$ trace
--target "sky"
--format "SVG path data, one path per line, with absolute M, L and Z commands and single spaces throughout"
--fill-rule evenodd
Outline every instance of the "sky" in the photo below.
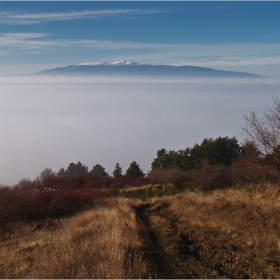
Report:
M 31 1 L 7 2 L 0 1 L 0 74 L 24 74 L 67 65 L 90 62 L 127 60 L 139 63 L 202 66 L 216 69 L 249 72 L 270 77 L 280 77 L 280 2 L 165 2 L 161 1 L 153 2 L 137 2 L 133 1 L 123 2 L 116 1 L 110 2 L 80 2 L 73 1 L 51 2 Z

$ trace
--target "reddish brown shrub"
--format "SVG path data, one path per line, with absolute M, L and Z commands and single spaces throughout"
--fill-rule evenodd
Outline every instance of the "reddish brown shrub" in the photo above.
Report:
M 46 180 L 42 186 L 38 186 L 34 188 L 34 184 L 23 182 L 12 188 L 6 187 L 0 187 L 0 238 L 4 239 L 11 235 L 14 229 L 14 225 L 19 221 L 30 222 L 43 220 L 49 218 L 55 218 L 72 215 L 77 212 L 100 203 L 105 197 L 111 195 L 111 192 L 107 189 L 99 187 L 85 187 L 88 178 L 84 177 L 76 176 L 68 179 L 60 178 L 50 178 Z
M 167 169 L 169 170 L 163 169 L 155 169 L 157 170 L 153 170 L 148 174 L 148 178 L 149 178 L 151 183 L 156 184 L 162 184 L 171 183 L 175 185 L 177 187 L 186 187 L 190 185 L 192 181 L 192 177 L 190 172 L 188 172 L 176 169 Z
M 67 186 L 67 180 L 65 178 L 55 177 L 53 178 L 48 178 L 45 182 L 42 187 L 42 189 L 48 188 L 59 189 Z
M 115 177 L 110 179 L 112 179 L 110 187 L 113 188 L 121 188 L 125 187 L 126 184 L 128 184 L 128 180 L 129 181 L 126 176 L 119 176 Z
M 86 181 L 86 177 L 83 175 L 69 175 L 71 176 L 67 177 L 66 182 L 67 180 L 67 185 L 68 187 L 77 189 L 82 188 L 85 186 Z
M 75 213 L 84 209 L 89 208 L 95 205 L 96 201 L 110 195 L 110 191 L 105 189 L 97 188 L 83 188 L 79 189 L 67 187 L 64 187 L 60 189 L 50 189 L 52 188 L 41 190 L 37 195 L 33 202 L 33 209 L 37 208 L 39 215 L 34 216 L 34 213 L 30 213 L 29 219 L 34 220 L 40 219 L 48 217 L 57 218 L 63 216 L 67 216 L 75 214 Z
M 128 182 L 129 185 L 132 186 L 141 186 L 146 185 L 150 183 L 150 181 L 149 177 L 140 177 L 133 179 Z
M 269 182 L 276 183 L 278 182 L 278 174 L 270 167 L 251 162 L 243 158 L 241 158 L 241 159 L 233 163 L 231 167 L 233 182 L 235 184 L 244 184 L 251 183 L 256 184 Z
M 0 238 L 3 240 L 10 238 L 15 229 L 19 219 L 17 208 L 17 206 L 20 202 L 19 197 L 15 191 L 12 188 L 8 187 L 1 186 L 0 189 Z
M 227 188 L 232 186 L 232 179 L 231 170 L 230 170 L 223 166 L 214 166 L 209 164 L 208 162 L 204 162 L 201 168 L 193 170 L 191 171 L 193 181 L 196 186 L 199 189 L 203 191 L 208 191 L 212 190 L 217 189 Z
M 169 177 L 168 170 L 162 169 L 155 169 L 148 173 L 148 177 L 151 183 L 154 184 L 160 184 L 169 183 Z

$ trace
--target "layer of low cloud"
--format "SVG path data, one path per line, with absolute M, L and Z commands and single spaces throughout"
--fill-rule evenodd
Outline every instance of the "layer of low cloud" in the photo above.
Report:
M 280 86 L 278 81 L 264 79 L 258 80 L 218 80 L 131 78 L 112 78 L 98 77 L 94 78 L 40 77 L 0 77 L 0 89 L 1 95 L 0 112 L 1 146 L 0 157 L 3 159 L 0 164 L 0 184 L 14 184 L 24 177 L 34 179 L 44 168 L 49 167 L 56 171 L 62 167 L 66 168 L 70 162 L 81 162 L 90 168 L 97 163 L 102 164 L 111 175 L 117 161 L 125 171 L 133 160 L 138 162 L 145 173 L 149 171 L 151 163 L 156 156 L 157 150 L 162 148 L 178 150 L 199 143 L 205 138 L 222 136 L 237 137 L 240 141 L 244 138 L 240 127 L 245 123 L 242 116 L 254 111 L 261 117 L 262 110 L 270 107 L 271 95 L 279 92 Z

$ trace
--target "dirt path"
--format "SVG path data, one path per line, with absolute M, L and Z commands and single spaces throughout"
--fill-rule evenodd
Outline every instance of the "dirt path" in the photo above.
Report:
M 163 203 L 156 205 L 146 203 L 137 209 L 138 221 L 142 229 L 142 235 L 145 241 L 145 257 L 148 263 L 149 268 L 152 274 L 153 278 L 163 278 L 167 279 L 182 278 L 237 278 L 241 279 L 252 278 L 266 278 L 265 269 L 265 264 L 254 263 L 254 251 L 232 241 L 230 237 L 218 231 L 193 230 L 184 225 L 180 224 L 172 214 L 167 203 Z
M 174 254 L 170 251 L 170 247 L 177 243 L 176 242 L 174 232 L 174 230 L 171 225 L 167 225 L 167 219 L 164 223 L 164 232 L 161 232 L 163 228 L 163 223 L 161 227 L 158 226 L 158 223 L 153 220 L 160 218 L 160 220 L 165 219 L 156 215 L 152 215 L 150 210 L 151 206 L 150 204 L 144 204 L 138 211 L 139 222 L 142 226 L 142 232 L 145 242 L 146 240 L 145 248 L 146 246 L 145 256 L 148 261 L 149 268 L 152 274 L 156 278 L 163 278 L 167 279 L 176 278 L 182 278 L 182 273 L 182 267 L 178 267 L 178 265 L 174 259 Z M 184 279 L 189 277 L 183 277 Z M 168 237 L 168 240 L 165 238 Z
M 159 208 L 155 209 L 149 204 L 145 204 L 142 209 L 139 210 L 139 219 L 143 226 L 143 232 L 146 242 L 146 257 L 149 261 L 150 269 L 156 278 L 163 278 L 167 279 L 176 278 L 224 278 L 230 277 L 224 273 L 217 267 L 211 267 L 203 258 L 200 254 L 193 241 L 186 235 L 182 233 L 180 228 L 175 220 L 170 217 L 167 204 L 163 205 Z

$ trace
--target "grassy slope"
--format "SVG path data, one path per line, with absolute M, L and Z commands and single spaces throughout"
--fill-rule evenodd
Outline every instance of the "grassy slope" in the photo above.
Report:
M 272 186 L 259 186 L 256 190 L 242 189 L 217 190 L 210 193 L 192 192 L 186 192 L 175 197 L 166 197 L 159 199 L 154 198 L 147 201 L 142 209 L 140 217 L 146 229 L 146 238 L 150 240 L 149 247 L 154 249 L 145 251 L 153 262 L 149 262 L 151 271 L 157 272 L 158 278 L 280 278 L 280 272 L 280 201 L 275 196 L 278 190 Z
M 124 199 L 110 199 L 109 205 L 81 213 L 69 219 L 63 219 L 56 221 L 57 229 L 52 229 L 44 228 L 38 231 L 33 231 L 34 227 L 22 227 L 13 238 L 0 244 L 0 272 L 1 278 L 107 278 L 145 278 L 149 277 L 146 270 L 146 265 L 142 258 L 142 243 L 138 236 L 138 228 L 135 213 L 132 209 L 131 201 Z
M 125 198 L 109 198 L 107 204 L 79 214 L 71 218 L 56 221 L 56 227 L 33 231 L 34 226 L 21 226 L 11 239 L 0 243 L 0 278 L 147 278 L 151 277 L 172 278 L 280 278 L 280 199 L 276 197 L 277 189 L 271 184 L 255 188 L 219 190 L 207 193 L 187 191 L 173 196 L 147 198 L 143 201 Z M 143 191 L 147 194 L 147 186 Z

